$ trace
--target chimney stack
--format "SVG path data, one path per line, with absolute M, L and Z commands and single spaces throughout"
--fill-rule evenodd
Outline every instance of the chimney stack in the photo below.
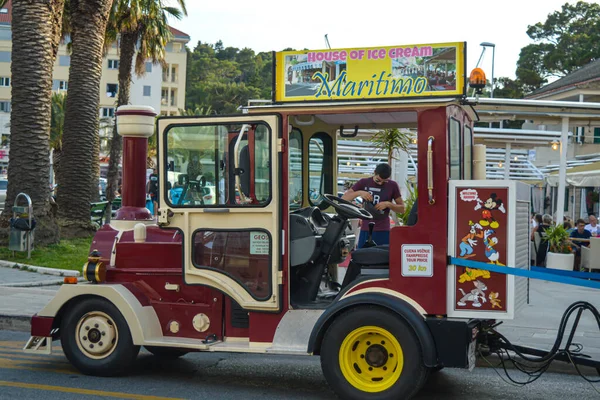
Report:
M 153 216 L 146 207 L 146 180 L 147 150 L 148 138 L 154 134 L 156 111 L 150 106 L 140 106 L 126 105 L 118 108 L 115 114 L 117 119 L 117 131 L 123 137 L 122 180 L 122 206 L 117 212 L 115 220 L 130 221 L 153 221 Z

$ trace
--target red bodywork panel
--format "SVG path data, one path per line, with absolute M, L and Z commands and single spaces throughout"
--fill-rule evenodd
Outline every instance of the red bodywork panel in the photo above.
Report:
M 31 320 L 31 335 L 33 336 L 46 337 L 50 337 L 53 323 L 54 319 L 53 317 L 43 317 L 34 315 Z
M 147 228 L 146 243 L 134 243 L 133 232 L 129 231 L 123 234 L 116 246 L 115 266 L 107 267 L 107 283 L 123 283 L 144 306 L 152 305 L 157 313 L 164 335 L 202 339 L 214 333 L 220 339 L 223 335 L 222 327 L 223 309 L 223 296 L 220 292 L 201 286 L 184 285 L 183 272 L 181 234 L 175 230 L 168 230 L 152 226 Z M 115 231 L 105 226 L 95 236 L 93 247 L 100 249 L 111 249 L 114 243 Z M 210 320 L 209 331 L 199 332 L 194 329 L 192 323 L 193 316 L 200 313 L 206 314 Z M 168 324 L 176 320 L 179 324 L 179 332 L 175 334 L 170 332 Z M 166 283 L 179 285 L 179 291 L 165 289 Z M 104 260 L 111 250 L 100 250 Z
M 390 234 L 390 266 L 389 281 L 375 281 L 356 286 L 352 291 L 369 287 L 384 287 L 403 294 L 413 299 L 424 308 L 427 314 L 446 314 L 447 271 L 448 193 L 449 162 L 448 139 L 448 118 L 452 116 L 463 124 L 473 125 L 468 116 L 460 107 L 451 106 L 421 111 L 418 115 L 418 159 L 423 160 L 418 171 L 418 222 L 413 226 L 400 226 L 392 228 Z M 401 248 L 402 244 L 429 244 L 433 246 L 433 277 L 403 277 L 401 270 Z M 429 204 L 427 185 L 427 141 L 429 136 L 434 136 L 433 155 L 433 183 L 435 204 Z

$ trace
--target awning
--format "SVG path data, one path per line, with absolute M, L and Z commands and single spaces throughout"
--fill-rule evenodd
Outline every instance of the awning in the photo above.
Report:
M 590 171 L 576 172 L 566 174 L 566 184 L 570 186 L 579 187 L 600 187 L 600 170 L 594 170 Z M 546 177 L 547 184 L 554 187 L 558 187 L 559 178 L 558 174 L 554 175 L 550 175 Z
M 322 62 L 320 61 L 318 62 L 305 62 L 299 63 L 293 66 L 292 65 L 292 70 L 296 71 L 303 70 L 314 69 L 318 69 L 322 68 Z
M 566 184 L 570 186 L 581 187 L 600 187 L 600 162 L 594 162 L 589 164 L 568 168 L 566 176 Z M 559 174 L 557 170 L 546 176 L 545 181 L 550 186 L 557 187 Z

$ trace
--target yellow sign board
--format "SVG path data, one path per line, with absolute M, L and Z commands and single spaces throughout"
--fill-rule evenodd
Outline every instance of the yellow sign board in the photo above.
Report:
M 457 97 L 465 95 L 465 42 L 411 45 L 363 48 L 292 51 L 280 52 L 276 53 L 276 65 L 275 102 L 350 100 L 377 99 L 396 99 L 408 97 Z

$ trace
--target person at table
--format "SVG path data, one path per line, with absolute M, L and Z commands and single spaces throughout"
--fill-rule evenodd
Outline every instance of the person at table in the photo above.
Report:
M 589 217 L 589 224 L 585 225 L 585 229 L 591 233 L 591 235 L 595 237 L 600 236 L 600 225 L 598 225 L 598 221 L 595 215 L 591 214 Z
M 535 214 L 533 218 L 532 228 L 531 235 L 531 240 L 533 241 L 535 237 L 535 232 L 537 232 L 543 224 L 542 215 L 540 214 Z
M 544 238 L 544 234 L 547 228 L 548 229 L 553 225 L 553 221 L 551 216 L 545 213 L 542 218 L 542 223 L 538 226 L 536 231 L 540 234 L 542 239 L 537 250 L 536 261 L 537 259 L 537 266 L 545 267 L 546 259 L 546 255 L 548 251 L 548 242 Z
M 574 270 L 578 270 L 581 260 L 581 246 L 589 246 L 589 239 L 592 235 L 589 230 L 585 229 L 586 225 L 584 219 L 578 219 L 576 223 L 577 229 L 571 232 L 570 237 L 571 237 L 571 241 L 575 250 L 575 257 Z M 577 241 L 577 239 L 583 239 L 588 241 Z

